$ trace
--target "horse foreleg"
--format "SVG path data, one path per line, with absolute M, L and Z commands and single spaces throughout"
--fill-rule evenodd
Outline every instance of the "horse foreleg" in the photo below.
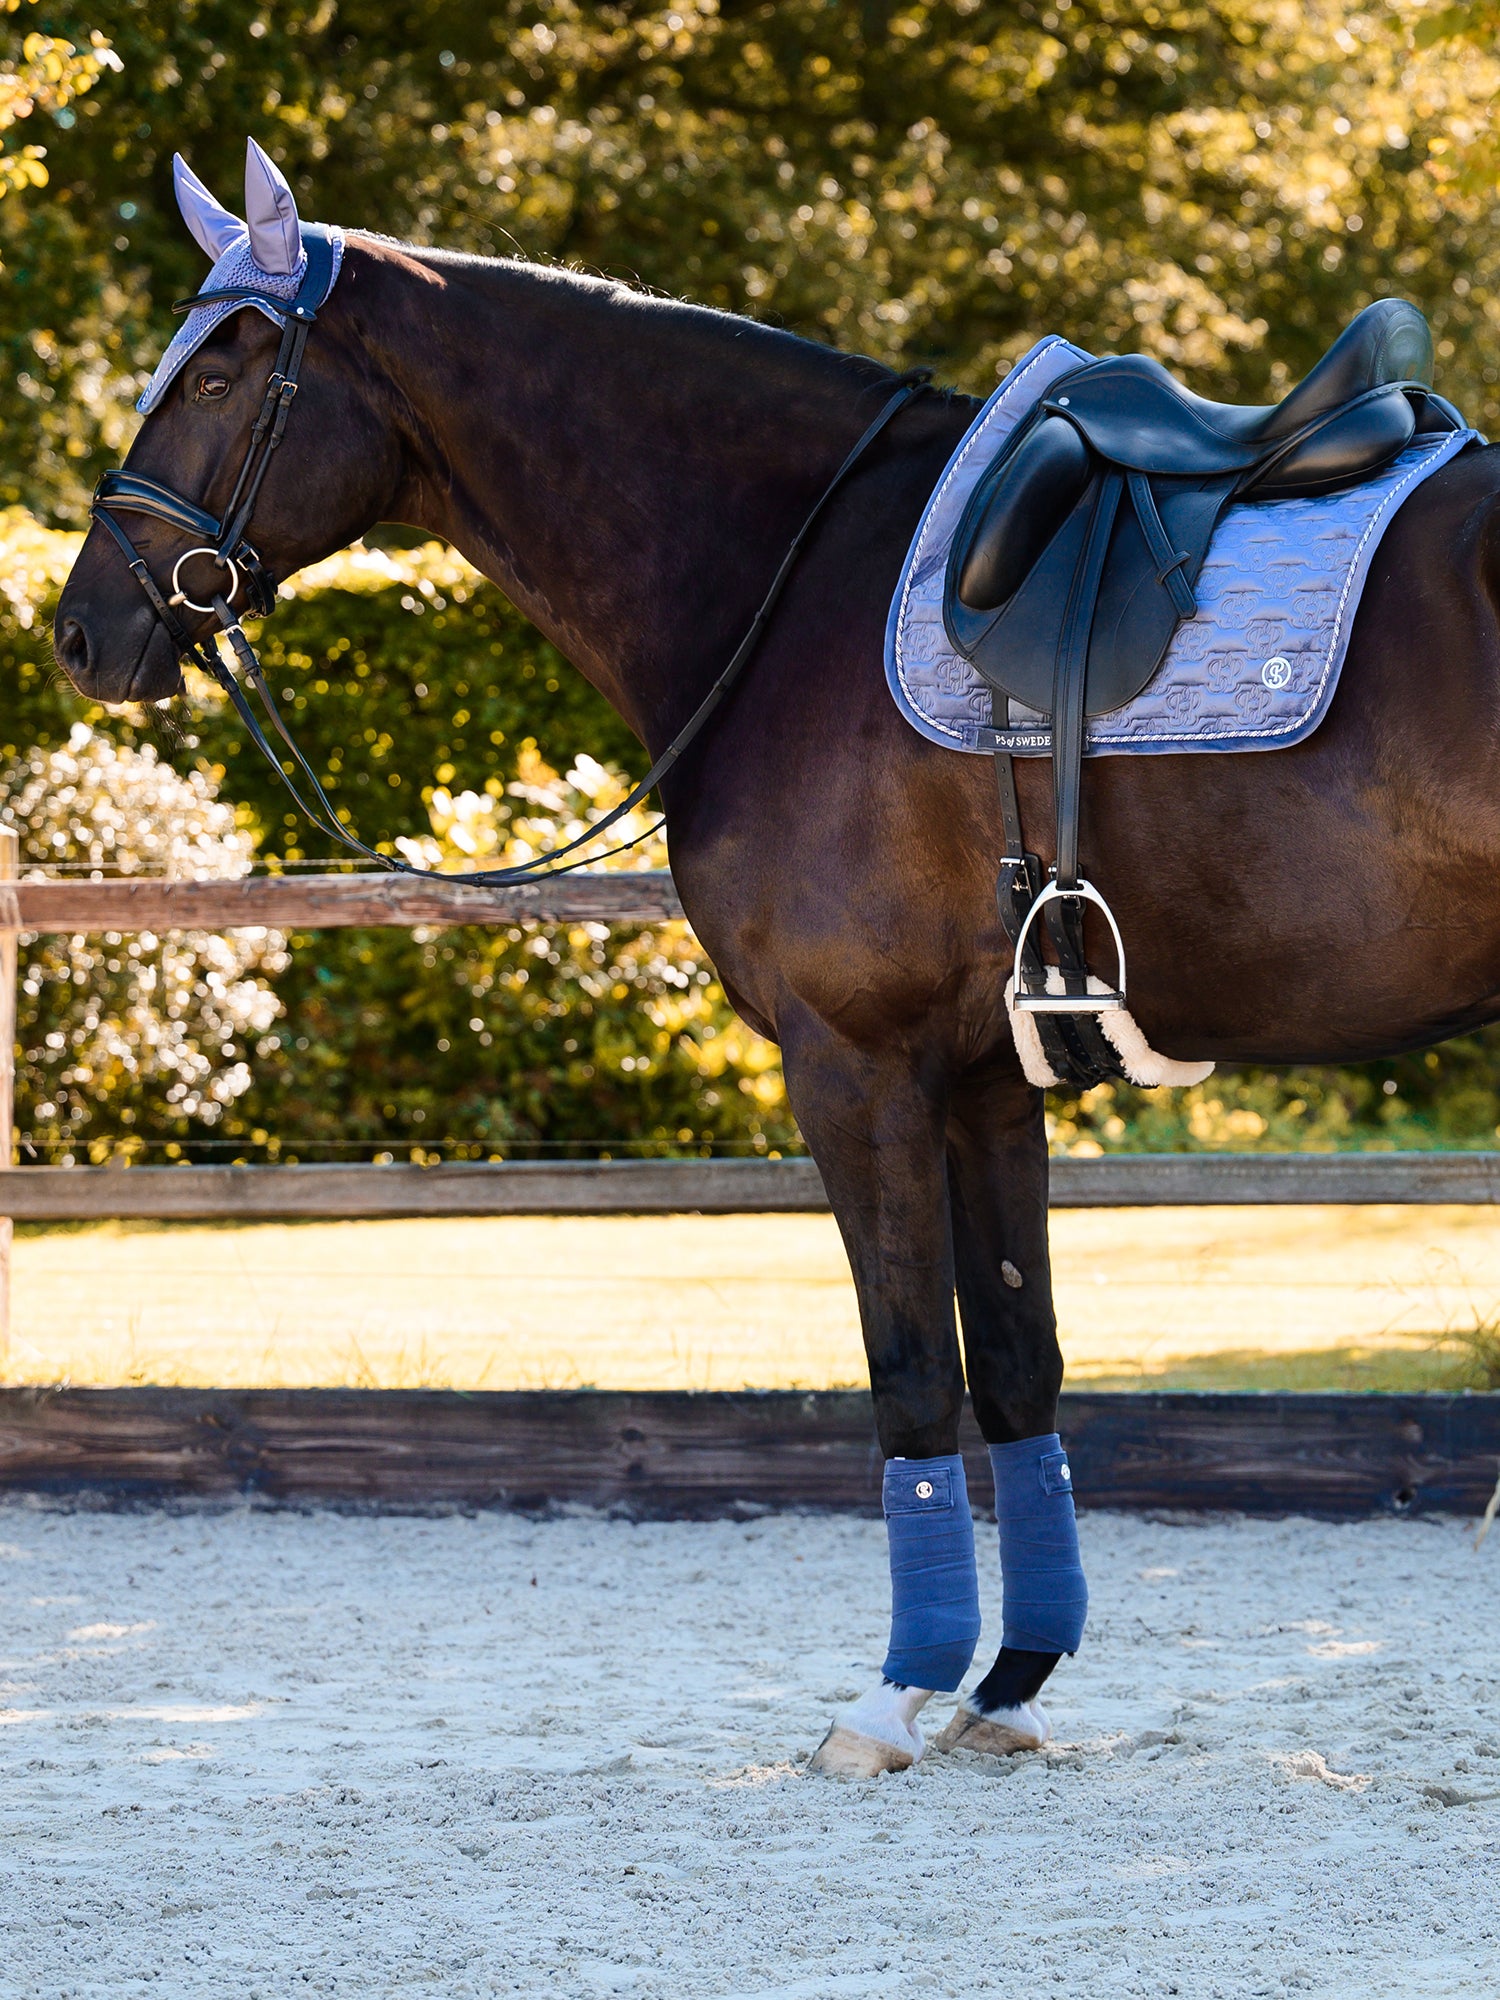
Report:
M 955 1264 L 970 1396 L 979 1426 L 991 1448 L 1004 1575 L 1004 1642 L 992 1668 L 960 1704 L 938 1745 L 1002 1754 L 1041 1746 L 1051 1729 L 1036 1697 L 1059 1660 L 1078 1646 L 1088 1597 L 1077 1555 L 1070 1470 L 1055 1433 L 1062 1366 L 1052 1301 L 1047 1235 L 1047 1160 L 1042 1098 L 1008 1062 L 956 1082 L 949 1101 L 948 1158 Z
M 964 1383 L 957 1336 L 944 1164 L 945 1092 L 904 1049 L 855 1047 L 820 1021 L 805 1019 L 781 1027 L 790 1101 L 822 1174 L 848 1253 L 859 1302 L 880 1446 L 887 1459 L 884 1494 L 892 1573 L 892 1633 L 880 1685 L 837 1717 L 809 1767 L 823 1774 L 868 1776 L 913 1765 L 924 1751 L 916 1714 L 934 1691 L 955 1691 L 969 1666 L 979 1626 L 972 1518 L 957 1444 Z

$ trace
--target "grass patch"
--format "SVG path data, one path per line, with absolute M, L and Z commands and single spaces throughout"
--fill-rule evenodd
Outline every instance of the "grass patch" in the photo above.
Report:
M 1385 1393 L 1455 1392 L 1465 1388 L 1500 1388 L 1500 1380 L 1479 1380 L 1477 1370 L 1460 1351 L 1447 1346 L 1448 1336 L 1440 1336 L 1425 1345 L 1381 1347 L 1344 1346 L 1275 1352 L 1251 1349 L 1234 1349 L 1179 1358 L 1156 1368 L 1131 1369 L 1075 1367 L 1069 1371 L 1068 1388 L 1117 1391 L 1273 1392 L 1294 1393 L 1339 1391 Z

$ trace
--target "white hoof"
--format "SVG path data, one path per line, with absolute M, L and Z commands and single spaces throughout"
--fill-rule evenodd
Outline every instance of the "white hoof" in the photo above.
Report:
M 925 1740 L 914 1718 L 931 1697 L 931 1691 L 882 1685 L 839 1713 L 807 1766 L 811 1774 L 868 1779 L 884 1772 L 906 1770 L 919 1762 L 925 1751 Z
M 944 1753 L 959 1748 L 975 1753 L 1001 1756 L 1039 1749 L 1051 1738 L 1050 1724 L 1039 1703 L 1034 1701 L 982 1714 L 961 1703 L 933 1746 Z

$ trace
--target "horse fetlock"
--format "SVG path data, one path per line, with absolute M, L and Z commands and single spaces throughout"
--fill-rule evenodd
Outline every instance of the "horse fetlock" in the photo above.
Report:
M 839 1712 L 808 1764 L 810 1774 L 867 1779 L 888 1772 L 909 1769 L 921 1760 L 927 1745 L 915 1718 L 932 1696 L 932 1691 L 885 1682 Z
M 1032 1701 L 982 1712 L 961 1701 L 949 1722 L 934 1742 L 933 1748 L 944 1753 L 959 1749 L 974 1753 L 1001 1756 L 1040 1749 L 1051 1737 L 1051 1724 L 1039 1703 Z
M 989 1715 L 1001 1709 L 1022 1707 L 1036 1698 L 1062 1657 L 1059 1653 L 1030 1651 L 1003 1645 L 993 1665 L 967 1697 L 967 1705 L 980 1715 Z

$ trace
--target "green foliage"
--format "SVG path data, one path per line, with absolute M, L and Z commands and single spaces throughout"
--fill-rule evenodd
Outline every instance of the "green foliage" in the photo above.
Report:
M 20 971 L 16 1113 L 23 1149 L 64 1157 L 132 1157 L 160 1130 L 214 1130 L 251 1085 L 250 1058 L 275 1046 L 263 1039 L 281 1009 L 264 976 L 286 969 L 283 941 L 275 932 L 49 935 L 24 941 Z M 0 776 L 0 815 L 21 832 L 22 865 L 206 878 L 243 876 L 252 864 L 252 842 L 201 770 L 182 775 L 160 762 L 153 748 L 118 748 L 80 722 L 63 749 L 34 751 Z
M 444 589 L 360 591 L 333 588 L 300 596 L 267 622 L 257 639 L 271 684 L 301 744 L 337 805 L 349 807 L 365 840 L 383 844 L 425 829 L 424 782 L 481 788 L 493 774 L 513 772 L 523 742 L 537 739 L 561 754 L 585 746 L 602 761 L 629 767 L 639 761 L 639 744 L 611 709 L 492 587 L 469 575 Z M 295 856 L 308 833 L 226 702 L 217 698 L 211 710 L 200 706 L 192 721 L 202 754 L 223 769 L 225 791 L 248 806 L 269 851 Z
M 418 1158 L 447 1138 L 449 1155 L 680 1153 L 723 1151 L 777 1152 L 796 1142 L 775 1050 L 735 1020 L 711 968 L 685 926 L 677 922 L 630 933 L 599 924 L 401 933 L 326 934 L 297 939 L 292 973 L 277 985 L 289 1022 L 238 1113 L 245 1132 L 287 1135 L 284 1147 L 401 1145 Z M 529 744 L 521 747 L 514 781 L 455 796 L 443 785 L 428 794 L 434 838 L 401 841 L 407 856 L 429 867 L 520 861 L 582 833 L 588 820 L 618 802 L 627 788 L 590 757 L 561 779 Z M 639 807 L 617 829 L 624 840 L 646 833 L 654 817 Z M 637 860 L 664 867 L 665 851 L 658 839 L 637 848 Z
M 927 359 L 975 390 L 1041 331 L 1062 330 L 1097 348 L 1142 346 L 1188 369 L 1200 388 L 1254 395 L 1302 369 L 1356 305 L 1394 285 L 1434 316 L 1448 391 L 1493 429 L 1500 406 L 1486 335 L 1500 287 L 1494 202 L 1445 183 L 1429 169 L 1456 134 L 1486 125 L 1495 67 L 1476 52 L 1414 58 L 1383 16 L 1331 0 L 908 0 L 763 0 L 617 4 L 336 0 L 101 0 L 84 8 L 43 0 L 38 24 L 81 48 L 102 33 L 121 66 L 82 97 L 32 120 L 48 128 L 46 197 L 1 204 L 0 417 L 8 442 L 0 493 L 71 519 L 123 425 L 126 394 L 166 338 L 168 301 L 195 287 L 203 267 L 171 204 L 169 154 L 179 148 L 225 199 L 237 204 L 247 124 L 284 165 L 308 214 L 456 247 L 581 261 L 894 359 Z
M 46 147 L 14 136 L 13 130 L 39 111 L 71 118 L 73 101 L 90 89 L 106 69 L 119 70 L 119 61 L 102 35 L 93 33 L 86 48 L 77 48 L 69 41 L 32 30 L 21 35 L 19 49 L 0 58 L 0 196 L 46 186 L 49 177 L 45 162 Z M 18 15 L 24 0 L 0 0 L 0 12 Z
M 177 149 L 236 207 L 247 127 L 282 161 L 306 214 L 460 248 L 578 261 L 900 362 L 926 360 L 976 392 L 1041 332 L 1158 354 L 1211 394 L 1278 395 L 1361 303 L 1398 289 L 1433 318 L 1443 388 L 1482 424 L 1500 429 L 1500 380 L 1491 333 L 1500 311 L 1500 207 L 1480 156 L 1496 86 L 1492 0 L 1413 15 L 1426 54 L 1380 10 L 1280 0 L 671 0 L 671 5 L 359 0 L 40 0 L 0 34 L 0 81 L 32 62 L 92 62 L 88 85 L 31 92 L 17 140 L 43 148 L 47 178 L 0 201 L 0 498 L 78 522 L 94 475 L 129 439 L 131 400 L 173 326 L 167 309 L 204 271 L 170 199 L 170 154 Z M 483 1144 L 588 1146 L 629 1131 L 657 1144 L 781 1145 L 791 1134 L 767 1051 L 734 1037 L 684 938 L 512 937 L 327 933 L 300 941 L 278 984 L 288 1027 L 220 1128 L 409 1148 L 444 1130 Z M 377 842 L 419 829 L 438 795 L 515 781 L 533 739 L 559 767 L 585 749 L 608 766 L 641 768 L 624 727 L 490 587 L 438 568 L 398 588 L 333 577 L 287 604 L 264 632 L 267 663 L 332 794 Z M 1230 1073 L 1181 1096 L 1106 1088 L 1056 1105 L 1058 1143 L 1075 1146 L 1491 1144 L 1500 1118 L 1488 1034 L 1360 1072 Z M 76 719 L 104 720 L 58 688 L 46 645 L 46 594 L 66 567 L 65 548 L 12 517 L 0 553 L 0 757 L 63 746 Z M 153 727 L 165 751 L 213 772 L 266 853 L 295 855 L 302 833 L 220 701 L 199 691 L 180 716 L 105 724 L 124 745 Z M 662 1028 L 687 963 L 708 1014 Z
M 1347 1069 L 1321 1068 L 1222 1070 L 1191 1091 L 1143 1091 L 1122 1083 L 1105 1084 L 1076 1096 L 1054 1094 L 1051 1123 L 1054 1146 L 1072 1152 L 1135 1150 L 1358 1150 L 1493 1149 L 1500 1138 L 1500 1027 L 1446 1042 L 1443 1047 Z

